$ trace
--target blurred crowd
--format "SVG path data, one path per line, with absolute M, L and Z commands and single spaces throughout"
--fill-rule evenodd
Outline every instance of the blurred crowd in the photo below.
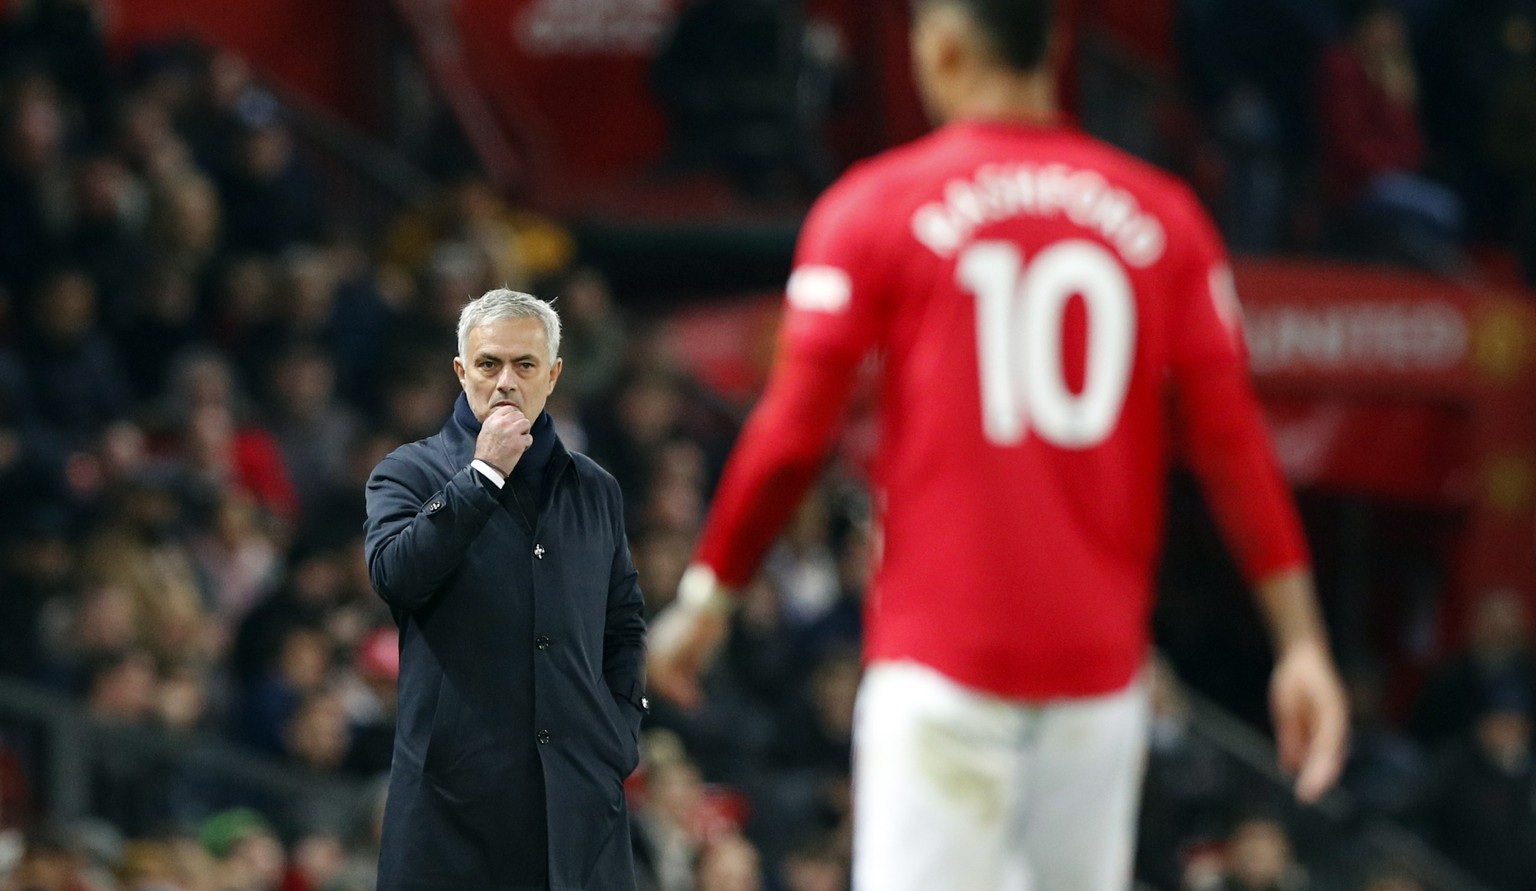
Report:
M 1525 0 L 1185 0 L 1176 4 L 1176 34 L 1183 95 L 1194 112 L 1194 123 L 1167 128 L 1184 155 L 1176 160 L 1211 204 L 1233 248 L 1243 252 L 1324 251 L 1356 258 L 1405 264 L 1449 276 L 1489 271 L 1488 256 L 1511 256 L 1527 284 L 1536 283 L 1536 167 L 1536 7 Z
M 474 172 L 449 176 L 431 202 L 402 210 L 381 232 L 365 232 L 331 203 L 287 110 L 234 54 L 180 43 L 139 47 L 123 60 L 108 57 L 95 2 L 32 0 L 0 19 L 0 681 L 67 696 L 105 730 L 187 742 L 223 739 L 327 790 L 336 780 L 356 796 L 291 805 L 211 777 L 209 765 L 164 765 L 108 742 L 84 749 L 89 820 L 53 820 L 57 740 L 0 706 L 0 891 L 361 891 L 372 888 L 382 776 L 389 768 L 399 654 L 391 615 L 370 589 L 361 548 L 364 480 L 388 449 L 437 431 L 455 398 L 453 325 L 464 300 L 502 284 L 555 298 L 564 321 L 565 372 L 549 406 L 564 440 L 613 471 L 625 494 L 633 552 L 651 613 L 674 592 L 740 415 L 679 369 L 662 323 L 626 316 L 600 270 L 581 266 L 572 238 L 557 222 L 511 205 Z M 836 466 L 801 509 L 745 597 L 704 707 L 690 712 L 655 702 L 630 790 L 636 857 L 645 891 L 842 891 L 849 872 L 849 748 L 870 540 L 868 496 L 853 472 Z M 1357 745 L 1346 782 L 1363 812 L 1401 819 L 1495 889 L 1536 888 L 1536 764 L 1530 756 L 1536 657 L 1521 597 L 1494 591 L 1481 610 L 1471 646 L 1429 677 L 1408 721 L 1385 709 L 1379 677 L 1357 670 Z M 1435 891 L 1389 861 L 1336 868 L 1283 804 L 1258 799 L 1240 765 L 1195 732 L 1179 680 L 1160 665 L 1138 874 L 1150 889 Z M 1454 179 L 1437 185 L 1416 109 L 1419 94 L 1398 14 L 1370 12 L 1326 55 L 1331 139 L 1375 123 L 1401 137 L 1388 151 L 1370 133 L 1323 156 L 1328 193 L 1350 225 L 1413 225 L 1414 232 L 1370 235 L 1412 262 L 1452 258 L 1469 222 L 1526 209 L 1477 205 L 1525 193 Z M 1257 56 L 1228 45 L 1225 61 L 1193 57 L 1213 123 L 1234 129 L 1226 161 L 1229 233 L 1274 232 L 1273 209 L 1241 189 L 1265 190 L 1264 146 L 1243 156 L 1243 123 L 1265 132 L 1264 96 L 1216 88 L 1248 82 L 1218 65 L 1255 66 Z M 1191 1 L 1182 5 L 1192 23 L 1215 29 L 1233 4 Z M 1499 31 L 1532 52 L 1536 29 Z

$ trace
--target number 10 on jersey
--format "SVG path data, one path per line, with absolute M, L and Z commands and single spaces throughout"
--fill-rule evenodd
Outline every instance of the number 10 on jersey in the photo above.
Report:
M 1127 392 L 1135 346 L 1136 308 L 1129 280 L 1119 261 L 1104 247 L 1087 239 L 1057 241 L 1030 259 L 1011 241 L 978 241 L 960 255 L 956 270 L 959 283 L 975 297 L 983 431 L 989 441 L 1000 446 L 1018 445 L 1030 431 L 1060 448 L 1087 449 L 1102 443 L 1116 427 Z M 1087 313 L 1085 372 L 1081 391 L 1074 393 L 1066 381 L 1063 357 L 1064 314 L 1073 294 L 1082 296 Z

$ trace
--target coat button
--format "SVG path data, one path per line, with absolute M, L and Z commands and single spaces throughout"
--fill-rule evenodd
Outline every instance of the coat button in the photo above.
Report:
M 542 546 L 542 544 L 536 543 L 533 553 L 538 559 L 542 559 L 545 553 L 545 549 Z
M 427 513 L 436 513 L 444 507 L 444 502 L 441 500 L 433 500 L 428 506 Z
M 550 637 L 546 635 L 540 635 L 535 638 L 535 644 L 538 650 L 548 650 L 552 642 Z
M 537 732 L 536 737 L 538 743 L 543 744 L 549 743 L 551 739 L 551 735 L 549 731 L 544 729 L 542 729 Z

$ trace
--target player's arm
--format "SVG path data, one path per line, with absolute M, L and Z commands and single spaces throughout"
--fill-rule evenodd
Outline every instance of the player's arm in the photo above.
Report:
M 1348 731 L 1347 701 L 1328 647 L 1310 571 L 1299 569 L 1270 575 L 1254 585 L 1260 608 L 1268 623 L 1277 655 L 1268 693 L 1281 766 L 1296 775 L 1295 792 L 1300 801 L 1315 802 L 1337 782 L 1346 752 Z
M 752 578 L 765 553 L 814 480 L 830 448 L 851 395 L 863 359 L 883 331 L 884 308 L 875 253 L 880 229 L 867 215 L 879 204 L 861 199 L 859 186 L 842 182 L 821 199 L 806 221 L 786 295 L 786 310 L 774 365 L 764 395 L 748 420 L 722 475 L 694 560 L 682 579 L 676 600 L 652 622 L 648 671 L 652 691 L 687 707 L 699 700 L 697 680 L 724 640 L 736 590 Z
M 762 399 L 751 414 L 724 471 L 694 559 L 681 581 L 676 600 L 653 621 L 648 666 L 652 691 L 688 708 L 699 701 L 697 678 L 709 666 L 726 635 L 735 592 L 753 577 L 766 551 L 816 478 L 831 446 L 856 378 L 856 366 L 781 354 Z
M 807 356 L 783 358 L 776 366 L 761 402 L 751 414 L 722 477 L 696 553 L 695 564 L 709 568 L 721 588 L 738 589 L 751 579 L 770 545 L 800 503 L 825 460 L 849 400 L 857 369 L 841 362 Z
M 1330 653 L 1311 574 L 1310 561 L 1298 515 L 1269 440 L 1243 357 L 1235 295 L 1217 237 L 1202 216 L 1192 229 L 1200 248 L 1187 258 L 1186 283 L 1175 304 L 1172 380 L 1178 435 L 1237 564 L 1252 587 L 1275 648 L 1276 661 L 1269 696 L 1283 768 L 1296 773 L 1296 794 L 1304 801 L 1316 800 L 1334 784 L 1342 767 L 1347 730 L 1345 697 Z

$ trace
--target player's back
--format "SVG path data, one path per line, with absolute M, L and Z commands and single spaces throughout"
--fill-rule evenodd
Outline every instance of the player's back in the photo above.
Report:
M 869 649 L 874 658 L 916 658 L 974 686 L 1016 696 L 1084 695 L 1119 688 L 1144 659 L 1152 575 L 1158 549 L 1168 448 L 1168 379 L 1193 352 L 1237 362 L 1234 344 L 1213 307 L 1211 289 L 1225 270 L 1218 241 L 1188 192 L 1166 175 L 1074 130 L 968 121 L 864 164 L 828 193 L 808 222 L 789 291 L 788 343 L 814 357 L 874 348 L 881 354 L 881 443 L 876 472 L 882 507 L 883 556 L 874 591 Z

